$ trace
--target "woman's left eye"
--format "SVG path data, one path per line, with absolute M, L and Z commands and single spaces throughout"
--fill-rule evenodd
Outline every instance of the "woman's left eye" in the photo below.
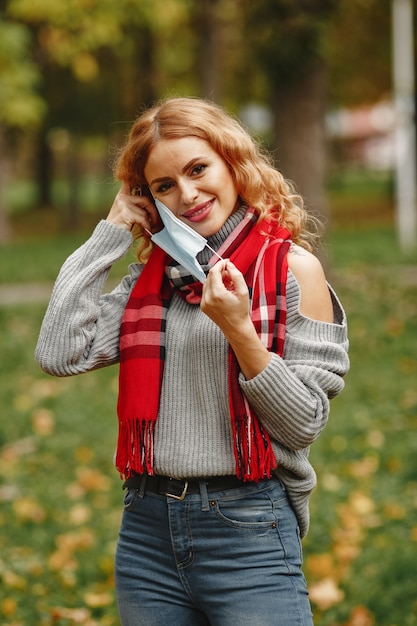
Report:
M 196 165 L 192 170 L 192 174 L 196 174 L 198 175 L 202 173 L 203 173 L 206 168 L 206 165 L 202 164 L 198 165 Z

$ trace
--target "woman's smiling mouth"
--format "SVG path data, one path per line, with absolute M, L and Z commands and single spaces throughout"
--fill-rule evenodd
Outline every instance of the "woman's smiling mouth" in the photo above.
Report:
M 182 214 L 181 218 L 185 218 L 191 222 L 199 222 L 206 219 L 212 208 L 215 200 L 211 200 L 202 204 L 201 204 L 194 208 L 189 210 Z

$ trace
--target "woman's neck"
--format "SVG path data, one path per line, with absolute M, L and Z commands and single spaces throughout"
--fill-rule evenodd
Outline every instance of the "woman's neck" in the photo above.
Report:
M 197 258 L 200 264 L 206 264 L 213 255 L 212 250 L 217 251 L 227 238 L 242 220 L 246 212 L 247 208 L 246 206 L 240 206 L 237 210 L 232 213 L 217 233 L 214 234 L 207 238 L 207 242 L 211 249 L 211 250 L 206 246 L 202 251 L 198 253 Z

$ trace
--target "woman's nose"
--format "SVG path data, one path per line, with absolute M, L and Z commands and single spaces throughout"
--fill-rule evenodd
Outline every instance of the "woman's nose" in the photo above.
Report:
M 188 205 L 193 203 L 198 197 L 198 191 L 193 182 L 189 181 L 183 181 L 179 184 L 181 199 L 181 203 L 184 205 Z

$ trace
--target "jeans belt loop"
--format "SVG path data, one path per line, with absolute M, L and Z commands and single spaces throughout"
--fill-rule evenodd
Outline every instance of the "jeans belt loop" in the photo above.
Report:
M 146 487 L 146 483 L 147 477 L 145 473 L 142 477 L 140 485 L 139 493 L 139 497 L 143 499 L 144 497 Z
M 205 511 L 209 511 L 210 509 L 208 495 L 207 485 L 206 481 L 202 480 L 199 481 L 200 494 L 202 503 L 202 508 L 200 509 L 204 512 Z

